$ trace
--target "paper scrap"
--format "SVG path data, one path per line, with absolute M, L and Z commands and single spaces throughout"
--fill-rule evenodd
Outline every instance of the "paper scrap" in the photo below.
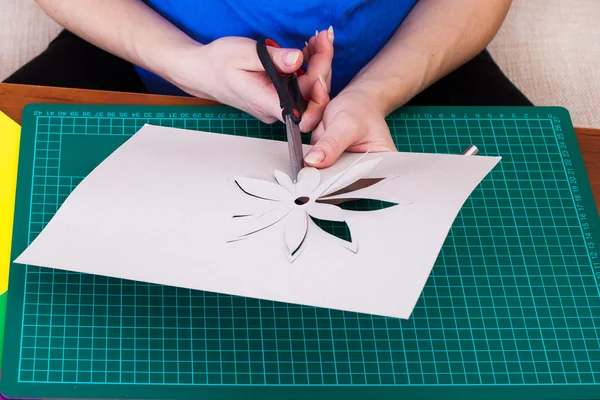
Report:
M 8 271 L 10 264 L 10 257 L 16 186 L 20 135 L 20 126 L 0 111 L 0 294 L 6 292 L 8 285 Z
M 493 157 L 405 153 L 345 154 L 330 168 L 319 170 L 305 169 L 296 187 L 288 180 L 290 173 L 287 144 L 282 142 L 146 125 L 87 176 L 67 199 L 51 221 L 16 262 L 20 263 L 235 295 L 393 317 L 409 318 L 456 215 L 472 191 L 501 159 Z M 342 196 L 394 200 L 401 205 L 371 212 L 326 209 L 322 206 L 295 203 L 298 197 L 335 197 Z M 351 231 L 355 251 L 341 245 L 343 241 L 317 227 L 309 218 L 310 214 L 345 220 Z M 338 193 L 347 185 L 364 184 L 356 193 Z M 358 169 L 356 173 L 344 174 L 354 164 Z M 291 263 L 286 252 L 296 258 Z
M 17 174 L 20 136 L 21 127 L 7 116 L 0 111 L 0 367 L 3 353 L 3 342 L 5 326 L 6 304 L 10 263 L 11 246 Z

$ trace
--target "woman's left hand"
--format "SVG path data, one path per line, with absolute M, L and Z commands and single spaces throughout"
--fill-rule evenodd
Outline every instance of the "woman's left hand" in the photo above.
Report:
M 367 96 L 358 90 L 346 89 L 331 101 L 326 107 L 321 121 L 313 131 L 311 140 L 314 145 L 304 158 L 306 165 L 321 168 L 330 167 L 344 151 L 355 152 L 371 152 L 397 151 L 385 119 L 385 113 L 373 103 L 369 101 Z

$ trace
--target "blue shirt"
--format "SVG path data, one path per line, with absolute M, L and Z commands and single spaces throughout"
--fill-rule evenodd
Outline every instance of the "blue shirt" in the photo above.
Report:
M 334 27 L 335 36 L 331 94 L 333 96 L 346 86 L 359 70 L 367 64 L 382 48 L 405 18 L 417 0 L 304 0 L 300 1 L 286 0 L 145 0 L 148 5 L 195 40 L 204 44 L 224 36 L 239 36 L 257 39 L 263 36 L 271 37 L 283 47 L 303 49 L 305 41 L 315 34 L 315 30 L 326 30 L 330 25 Z M 150 72 L 138 68 L 139 74 L 150 93 L 165 94 L 182 94 L 183 92 Z

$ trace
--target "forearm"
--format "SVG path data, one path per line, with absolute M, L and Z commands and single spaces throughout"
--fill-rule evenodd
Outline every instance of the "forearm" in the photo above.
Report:
M 181 54 L 185 54 L 186 50 L 200 45 L 185 34 L 145 4 L 140 0 L 37 0 L 37 2 L 46 13 L 59 24 L 91 43 L 107 51 L 155 73 L 173 82 L 177 80 L 178 69 L 177 64 L 180 60 Z
M 509 9 L 511 0 L 420 0 L 393 36 L 373 60 L 361 70 L 345 90 L 349 92 L 357 92 L 375 102 L 386 115 L 409 100 L 436 81 L 469 60 L 484 49 L 498 31 Z

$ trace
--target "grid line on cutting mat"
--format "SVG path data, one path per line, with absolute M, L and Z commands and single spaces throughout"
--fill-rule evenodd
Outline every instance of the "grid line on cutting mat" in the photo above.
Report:
M 533 384 L 600 384 L 600 346 L 599 341 L 600 299 L 587 248 L 565 170 L 552 119 L 431 117 L 406 115 L 388 119 L 395 141 L 401 151 L 455 153 L 475 143 L 488 155 L 502 154 L 503 160 L 472 194 L 457 218 L 412 317 L 408 321 L 173 288 L 27 266 L 18 379 L 22 382 L 212 385 L 424 385 Z M 210 118 L 149 118 L 37 117 L 29 241 L 38 234 L 83 176 L 60 175 L 63 142 L 77 136 L 116 137 L 133 134 L 145 123 L 282 140 L 284 133 L 280 125 L 264 125 L 251 118 L 214 115 Z

